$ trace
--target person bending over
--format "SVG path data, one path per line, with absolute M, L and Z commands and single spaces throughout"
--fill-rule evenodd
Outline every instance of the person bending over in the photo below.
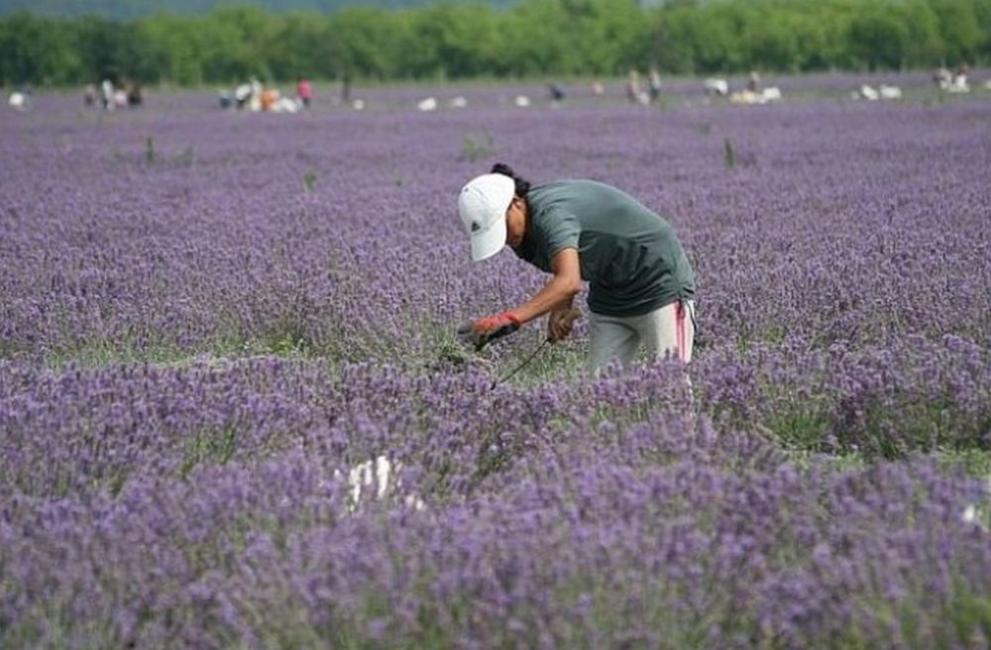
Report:
M 508 245 L 517 256 L 553 276 L 538 293 L 524 303 L 506 311 L 470 322 L 470 332 L 481 345 L 548 313 L 548 339 L 554 343 L 569 336 L 572 326 L 572 302 L 584 281 L 589 283 L 588 297 L 590 337 L 589 365 L 594 371 L 617 360 L 629 366 L 642 344 L 654 358 L 670 356 L 685 364 L 691 361 L 694 337 L 695 274 L 670 223 L 618 188 L 591 180 L 561 180 L 533 186 L 501 162 L 488 173 L 478 176 L 463 186 L 458 197 L 459 216 L 470 238 L 471 256 L 476 263 L 491 257 Z

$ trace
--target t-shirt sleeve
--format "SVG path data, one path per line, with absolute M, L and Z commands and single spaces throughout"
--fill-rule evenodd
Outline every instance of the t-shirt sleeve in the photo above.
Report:
M 581 230 L 578 219 L 571 213 L 565 210 L 551 210 L 543 217 L 544 231 L 544 237 L 548 260 L 552 259 L 556 254 L 565 249 L 570 248 L 578 249 Z

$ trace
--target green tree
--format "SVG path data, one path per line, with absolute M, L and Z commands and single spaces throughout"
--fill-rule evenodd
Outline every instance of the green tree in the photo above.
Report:
M 749 62 L 745 61 L 742 44 L 745 7 L 740 3 L 716 3 L 701 6 L 692 13 L 693 26 L 694 66 L 698 72 L 726 72 L 744 69 Z
M 234 82 L 256 76 L 262 79 L 272 79 L 265 54 L 270 44 L 270 29 L 272 23 L 260 9 L 247 7 L 225 7 L 212 12 L 207 17 L 206 22 L 197 39 L 201 53 L 201 65 L 205 79 L 212 81 Z
M 974 5 L 974 13 L 977 20 L 979 30 L 983 35 L 979 48 L 978 60 L 982 60 L 985 62 L 991 61 L 991 0 L 975 0 Z
M 906 62 L 909 66 L 928 67 L 944 58 L 945 54 L 945 47 L 940 31 L 938 17 L 926 0 L 910 0 L 901 7 L 899 13 L 901 18 L 906 26 L 908 34 L 908 45 L 906 55 Z
M 333 55 L 334 78 L 339 78 L 359 76 L 382 79 L 409 76 L 408 68 L 402 59 L 403 43 L 407 41 L 405 33 L 408 28 L 404 23 L 405 16 L 402 12 L 394 13 L 379 9 L 364 7 L 352 7 L 344 10 L 332 16 L 329 29 L 330 45 Z
M 760 2 L 748 7 L 740 8 L 743 16 L 742 41 L 743 54 L 741 63 L 750 68 L 765 68 L 794 71 L 800 67 L 799 44 L 801 23 L 793 12 L 786 12 L 768 2 Z
M 905 24 L 897 19 L 888 8 L 878 6 L 856 16 L 851 22 L 849 30 L 849 50 L 856 63 L 871 70 L 882 68 L 900 69 L 906 61 L 909 43 L 909 33 Z
M 168 80 L 181 85 L 196 85 L 205 82 L 203 70 L 204 48 L 201 42 L 205 37 L 202 19 L 197 19 L 160 14 L 142 21 L 138 24 L 141 37 L 148 45 L 148 50 L 158 61 L 160 79 Z
M 501 72 L 498 54 L 502 44 L 492 10 L 484 6 L 442 4 L 419 10 L 413 23 L 413 32 L 416 38 L 434 45 L 430 52 L 419 62 L 421 68 L 419 76 L 436 74 L 454 78 Z
M 335 59 L 337 52 L 329 19 L 323 15 L 315 13 L 296 13 L 280 18 L 273 30 L 266 53 L 267 67 L 275 79 L 290 80 L 300 76 L 323 78 L 332 78 L 335 73 Z
M 980 64 L 991 61 L 991 0 L 672 0 L 645 4 L 634 0 L 522 0 L 508 9 L 443 0 L 443 4 L 396 10 L 353 6 L 328 15 L 319 13 L 270 14 L 257 7 L 224 6 L 203 16 L 156 14 L 125 22 L 98 17 L 42 18 L 23 12 L 0 17 L 0 82 L 59 84 L 97 81 L 101 77 L 191 85 L 242 81 L 253 75 L 269 80 L 289 80 L 301 75 L 331 79 L 464 77 L 495 75 L 623 74 L 630 67 L 641 69 L 657 64 L 666 73 L 732 73 L 757 68 L 771 71 L 927 67 L 943 62 Z M 338 0 L 312 0 L 312 7 L 327 8 Z M 387 0 L 397 6 L 408 0 Z
M 580 30 L 580 18 L 573 15 L 569 16 L 560 0 L 526 0 L 513 9 L 509 22 L 505 46 L 511 49 L 509 69 L 512 74 L 521 75 L 548 73 L 581 72 L 582 65 L 579 51 L 583 46 Z
M 978 16 L 977 3 L 970 0 L 929 0 L 939 23 L 939 30 L 945 45 L 946 62 L 952 64 L 976 62 L 988 36 L 986 31 L 982 31 Z
M 80 76 L 81 61 L 71 46 L 69 32 L 61 22 L 34 16 L 20 11 L 0 21 L 0 83 L 5 85 L 29 83 L 65 83 L 73 81 Z
M 694 23 L 691 9 L 677 6 L 666 6 L 653 12 L 648 22 L 650 59 L 663 69 L 675 73 L 689 73 L 695 70 L 695 58 L 692 37 L 694 33 Z
M 599 74 L 614 74 L 621 73 L 632 67 L 645 68 L 655 63 L 649 46 L 650 28 L 635 0 L 595 0 L 591 3 L 587 17 L 587 26 L 583 33 L 587 44 L 583 49 L 585 56 L 583 64 L 583 72 Z
M 842 66 L 845 38 L 848 27 L 845 17 L 824 3 L 807 6 L 796 11 L 793 17 L 793 28 L 796 32 L 796 61 L 798 70 L 805 71 L 822 70 Z

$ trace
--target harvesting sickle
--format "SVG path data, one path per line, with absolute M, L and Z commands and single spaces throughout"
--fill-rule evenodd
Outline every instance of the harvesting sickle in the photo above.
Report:
M 459 215 L 470 241 L 472 259 L 477 263 L 492 257 L 508 245 L 522 259 L 553 276 L 536 295 L 516 307 L 463 324 L 457 332 L 479 351 L 491 342 L 515 332 L 531 321 L 548 314 L 546 341 L 510 376 L 527 364 L 547 344 L 567 339 L 579 314 L 571 305 L 585 282 L 590 286 L 588 296 L 590 343 L 589 366 L 595 370 L 614 362 L 631 363 L 642 344 L 653 357 L 669 356 L 687 364 L 691 358 L 694 335 L 695 274 L 670 223 L 616 187 L 589 180 L 563 180 L 535 186 L 516 175 L 510 167 L 499 162 L 489 173 L 477 176 L 462 187 L 458 199 Z
M 467 322 L 458 327 L 458 334 L 475 345 L 476 351 L 480 351 L 487 343 L 495 339 L 513 333 L 519 329 L 519 325 L 513 322 L 493 331 L 484 334 L 474 331 L 472 322 Z M 498 378 L 493 383 L 493 387 L 510 379 L 530 364 L 545 349 L 548 344 L 552 344 L 560 340 L 548 335 L 524 360 L 511 370 Z M 576 309 L 571 309 L 561 313 L 560 322 L 557 327 L 571 329 L 575 321 L 581 317 L 581 312 Z
M 531 363 L 545 348 L 548 344 L 552 344 L 556 342 L 550 335 L 542 340 L 539 346 L 520 363 L 514 368 L 496 380 L 494 384 L 504 383 L 514 376 Z M 563 313 L 562 319 L 566 322 L 566 327 L 571 328 L 573 323 L 581 316 L 581 312 L 575 308 Z
M 504 313 L 477 320 L 464 323 L 457 328 L 458 335 L 472 344 L 476 351 L 481 351 L 489 342 L 516 332 L 521 326 L 520 320 L 509 311 Z

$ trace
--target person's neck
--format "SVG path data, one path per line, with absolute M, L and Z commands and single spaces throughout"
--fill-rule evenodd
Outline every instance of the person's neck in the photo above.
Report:
M 531 234 L 531 221 L 529 205 L 524 198 L 523 223 L 524 227 L 523 232 L 523 236 L 521 240 L 521 246 L 527 243 Z

